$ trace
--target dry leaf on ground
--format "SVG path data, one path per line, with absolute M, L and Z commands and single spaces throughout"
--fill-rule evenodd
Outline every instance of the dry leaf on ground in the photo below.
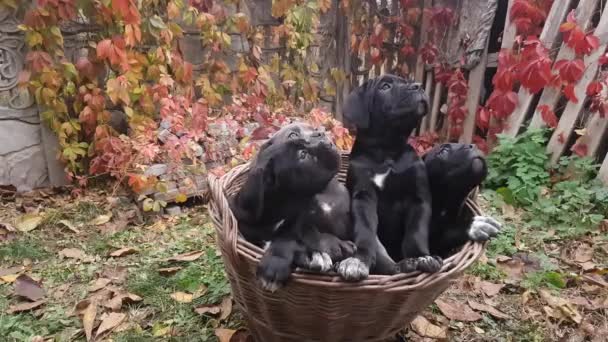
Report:
M 15 281 L 21 272 L 23 272 L 24 268 L 23 266 L 16 266 L 18 267 L 13 267 L 4 269 L 0 269 L 0 283 L 2 282 L 11 283 Z
M 466 304 L 449 299 L 443 300 L 439 299 L 434 302 L 438 307 L 444 316 L 450 319 L 454 320 L 471 322 L 481 320 L 482 316 L 473 310 Z
M 470 300 L 469 299 L 468 303 L 471 308 L 475 310 L 489 313 L 489 314 L 495 318 L 500 319 L 508 319 L 510 316 L 502 312 L 491 306 L 486 304 L 483 304 Z
M 39 307 L 44 304 L 47 300 L 38 300 L 40 301 L 30 302 L 24 302 L 14 305 L 9 306 L 7 313 L 10 314 L 28 311 Z
M 90 292 L 94 292 L 99 290 L 105 287 L 109 284 L 111 283 L 111 279 L 105 278 L 99 278 L 94 281 L 91 284 L 88 289 Z
M 220 342 L 246 342 L 253 341 L 252 336 L 248 332 L 244 330 L 239 330 L 237 331 L 230 329 L 219 328 L 215 330 L 215 334 L 218 338 Z
M 438 326 L 433 324 L 429 321 L 422 315 L 418 315 L 411 323 L 410 325 L 414 332 L 423 337 L 427 337 L 437 339 L 447 339 L 447 328 Z
M 66 220 L 60 220 L 58 223 L 62 224 L 64 226 L 74 233 L 79 234 L 80 232 L 70 221 Z
M 112 310 L 117 311 L 121 309 L 123 304 L 131 302 L 131 303 L 135 302 L 139 302 L 143 300 L 140 296 L 131 293 L 125 292 L 118 292 L 114 293 L 114 297 L 103 304 L 106 307 Z
M 519 259 L 510 259 L 503 262 L 498 262 L 497 265 L 498 268 L 507 274 L 507 278 L 504 283 L 513 284 L 517 284 L 523 279 L 524 275 L 524 267 L 525 265 L 523 261 Z
M 89 256 L 83 251 L 79 249 L 75 248 L 66 248 L 60 251 L 59 250 L 59 255 L 65 258 L 75 259 L 80 260 L 83 262 L 88 263 L 94 261 L 93 257 Z
M 231 297 L 227 297 L 222 300 L 221 305 L 221 310 L 220 321 L 222 321 L 228 318 L 232 312 L 232 299 Z
M 120 325 L 126 317 L 126 314 L 122 313 L 117 313 L 113 312 L 108 314 L 101 317 L 101 323 L 96 333 L 96 337 L 99 338 L 103 334 L 110 331 Z
M 140 252 L 135 248 L 130 247 L 126 247 L 117 250 L 111 253 L 110 254 L 111 257 L 120 257 L 132 254 L 134 254 Z
M 15 223 L 15 228 L 22 232 L 28 232 L 33 230 L 37 228 L 43 219 L 43 215 L 32 213 L 28 213 L 30 214 L 25 214 L 18 218 Z
M 583 243 L 578 246 L 577 247 L 574 252 L 574 261 L 581 264 L 586 263 L 592 260 L 594 251 L 593 247 L 588 244 L 584 243 Z
M 102 225 L 110 221 L 112 217 L 112 213 L 107 214 L 101 215 L 98 216 L 94 219 L 89 222 L 92 225 Z
M 82 316 L 83 327 L 88 341 L 92 340 L 92 330 L 93 332 L 95 318 L 97 314 L 97 302 L 89 302 L 89 304 L 84 310 Z
M 27 298 L 32 301 L 37 301 L 41 299 L 45 296 L 45 291 L 39 282 L 37 282 L 28 276 L 26 275 L 20 275 L 15 281 L 14 286 L 14 290 L 16 295 Z
M 195 251 L 186 253 L 183 254 L 177 255 L 168 259 L 168 261 L 186 261 L 188 262 L 196 260 L 201 257 L 204 253 L 204 251 Z
M 201 306 L 197 306 L 194 310 L 197 314 L 201 315 L 205 314 L 214 315 L 212 316 L 218 315 L 221 311 L 221 310 L 220 306 L 216 305 L 199 305 Z
M 557 309 L 562 315 L 576 323 L 579 324 L 582 322 L 582 317 L 577 311 L 575 307 L 569 302 L 565 299 L 551 295 L 547 290 L 540 290 L 539 293 L 541 298 L 549 305 L 551 309 Z M 557 313 L 551 315 L 557 318 Z M 544 310 L 550 313 L 551 311 L 546 309 Z
M 158 272 L 162 275 L 167 276 L 175 274 L 177 272 L 183 268 L 181 267 L 177 266 L 179 267 L 174 267 L 162 268 L 158 269 Z
M 480 283 L 480 287 L 483 293 L 489 297 L 493 297 L 493 296 L 497 295 L 504 286 L 504 284 L 496 284 L 486 281 L 481 281 Z
M 170 295 L 175 301 L 182 303 L 191 303 L 193 299 L 193 295 L 188 293 L 182 292 L 176 292 Z

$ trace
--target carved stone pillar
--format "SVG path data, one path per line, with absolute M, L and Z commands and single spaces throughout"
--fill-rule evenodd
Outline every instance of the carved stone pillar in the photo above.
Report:
M 38 111 L 27 91 L 17 88 L 18 76 L 23 67 L 24 61 L 24 46 L 23 35 L 17 27 L 19 23 L 13 11 L 0 6 L 0 185 L 13 185 L 20 191 L 24 191 L 49 184 L 48 167 L 42 140 L 42 135 Z

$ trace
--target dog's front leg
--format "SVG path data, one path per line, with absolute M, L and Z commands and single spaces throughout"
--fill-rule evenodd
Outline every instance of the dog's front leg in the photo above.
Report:
M 368 189 L 364 190 L 356 190 L 353 194 L 351 204 L 351 213 L 353 220 L 353 239 L 357 249 L 355 255 L 340 262 L 337 269 L 338 272 L 343 279 L 351 281 L 356 281 L 367 278 L 371 266 L 374 265 L 377 253 L 377 227 L 378 223 L 377 208 L 377 192 L 373 189 Z
M 442 265 L 442 259 L 437 256 L 430 256 L 429 244 L 430 226 L 432 211 L 431 195 L 429 191 L 428 182 L 425 171 L 421 170 L 416 176 L 418 190 L 408 210 L 405 218 L 404 237 L 402 241 L 402 249 L 403 259 L 399 264 L 402 272 L 410 272 L 416 270 L 433 273 L 438 271 Z

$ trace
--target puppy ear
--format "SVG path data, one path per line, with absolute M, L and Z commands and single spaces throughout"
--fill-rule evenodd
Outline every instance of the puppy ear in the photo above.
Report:
M 252 223 L 258 221 L 261 217 L 264 211 L 264 196 L 266 191 L 270 188 L 274 186 L 274 175 L 272 161 L 271 159 L 264 165 L 256 165 L 250 170 L 245 182 L 240 190 L 233 199 L 231 204 L 232 210 L 236 218 L 240 221 Z
M 369 127 L 370 117 L 370 101 L 372 101 L 374 94 L 370 90 L 373 84 L 372 80 L 368 80 L 363 84 L 355 89 L 347 96 L 343 110 L 343 115 L 348 124 L 352 124 L 358 129 L 365 129 Z

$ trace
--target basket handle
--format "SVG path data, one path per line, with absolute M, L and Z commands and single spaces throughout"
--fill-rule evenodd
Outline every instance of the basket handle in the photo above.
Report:
M 208 177 L 208 182 L 212 198 L 220 214 L 222 228 L 218 230 L 222 236 L 220 237 L 220 241 L 228 246 L 228 253 L 227 257 L 233 265 L 237 265 L 238 263 L 237 241 L 238 237 L 238 223 L 231 211 L 225 192 L 224 185 L 230 182 L 234 177 L 231 176 L 239 173 L 230 172 L 219 178 L 209 172 Z M 233 169 L 232 171 L 237 171 Z

